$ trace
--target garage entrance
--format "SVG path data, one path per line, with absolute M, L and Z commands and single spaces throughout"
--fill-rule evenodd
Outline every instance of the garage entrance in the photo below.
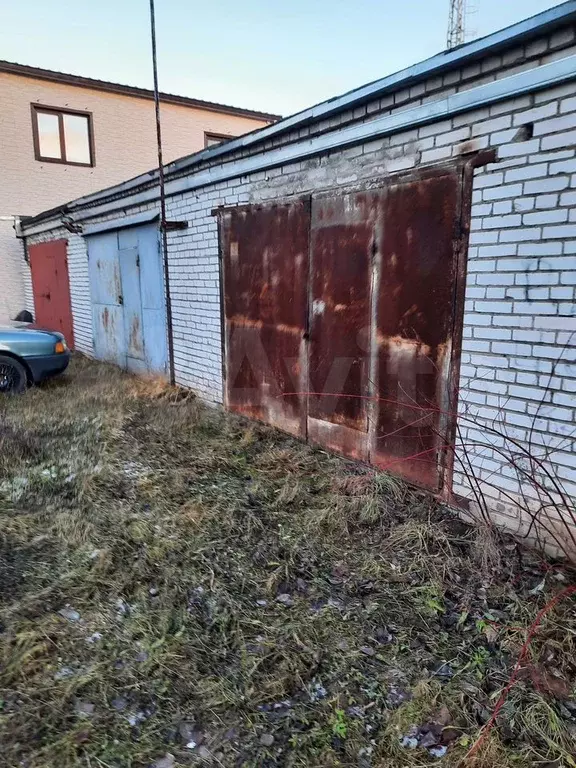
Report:
M 158 227 L 156 222 L 130 226 L 127 219 L 123 227 L 121 222 L 109 223 L 87 233 L 90 282 L 93 316 L 94 354 L 97 359 L 109 361 L 135 373 L 151 372 L 167 375 L 168 365 L 165 306 L 162 268 L 160 258 Z
M 220 212 L 226 372 L 226 406 L 348 456 L 365 460 L 439 493 L 449 481 L 455 420 L 453 405 L 462 326 L 460 301 L 464 286 L 465 218 L 469 215 L 469 199 L 464 203 L 464 171 L 459 165 L 390 178 L 382 188 L 347 193 L 335 191 L 287 203 L 227 210 Z
M 34 302 L 34 317 L 37 325 L 63 333 L 70 348 L 74 349 L 74 341 L 67 255 L 67 241 L 62 239 L 34 244 L 28 247 Z

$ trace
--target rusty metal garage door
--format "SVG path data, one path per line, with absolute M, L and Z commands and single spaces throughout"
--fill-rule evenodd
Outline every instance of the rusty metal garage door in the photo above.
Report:
M 310 215 L 308 201 L 298 201 L 287 205 L 275 205 L 228 211 L 221 216 L 221 241 L 223 257 L 223 279 L 226 363 L 226 404 L 231 410 L 249 415 L 304 438 L 306 434 L 306 401 L 307 377 L 306 341 L 308 262 Z
M 310 389 L 308 416 L 309 439 L 331 449 L 362 460 L 369 459 L 368 420 L 370 401 L 371 283 L 376 241 L 375 236 L 380 197 L 378 193 L 345 194 L 334 192 L 314 198 L 312 203 L 310 340 L 309 351 Z
M 450 402 L 459 350 L 461 318 L 457 300 L 463 281 L 458 257 L 463 250 L 463 169 L 456 165 L 389 179 L 382 188 L 351 193 L 337 191 L 313 196 L 310 210 L 305 202 L 224 211 L 220 214 L 224 288 L 226 399 L 229 408 L 257 418 L 349 456 L 366 460 L 437 492 L 443 488 L 455 423 Z
M 440 489 L 444 456 L 451 426 L 448 419 L 453 328 L 455 323 L 456 278 L 459 241 L 461 173 L 454 169 L 432 173 L 425 177 L 389 185 L 383 200 L 379 285 L 376 301 L 376 324 L 377 354 L 375 375 L 378 395 L 371 459 L 373 463 L 434 490 Z

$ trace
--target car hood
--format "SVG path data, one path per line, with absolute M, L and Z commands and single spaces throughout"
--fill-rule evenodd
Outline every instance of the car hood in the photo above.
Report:
M 57 331 L 53 330 L 31 323 L 13 321 L 7 324 L 0 324 L 0 335 L 3 332 L 8 332 L 12 333 L 16 332 L 29 333 L 31 332 L 36 333 L 41 333 L 53 336 L 61 340 L 64 340 L 64 335 Z

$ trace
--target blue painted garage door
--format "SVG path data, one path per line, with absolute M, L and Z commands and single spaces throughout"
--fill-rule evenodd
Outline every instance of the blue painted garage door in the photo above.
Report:
M 136 373 L 156 373 L 167 375 L 168 370 L 166 324 L 163 277 L 159 245 L 159 232 L 156 222 L 109 230 L 87 235 L 90 280 L 93 316 L 94 352 L 96 358 L 111 362 Z

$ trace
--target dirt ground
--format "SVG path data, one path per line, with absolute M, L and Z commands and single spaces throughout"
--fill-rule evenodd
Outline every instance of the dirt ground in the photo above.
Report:
M 572 599 L 561 600 L 543 619 L 494 727 L 473 757 L 466 757 L 485 727 L 512 672 L 531 623 L 551 598 L 575 580 L 572 572 L 484 529 L 472 529 L 392 478 L 302 444 L 265 427 L 202 406 L 190 393 L 137 379 L 79 357 L 66 376 L 19 397 L 0 400 L 0 765 L 12 768 L 133 768 L 205 765 L 252 768 L 270 766 L 401 768 L 412 766 L 576 766 L 576 618 Z

